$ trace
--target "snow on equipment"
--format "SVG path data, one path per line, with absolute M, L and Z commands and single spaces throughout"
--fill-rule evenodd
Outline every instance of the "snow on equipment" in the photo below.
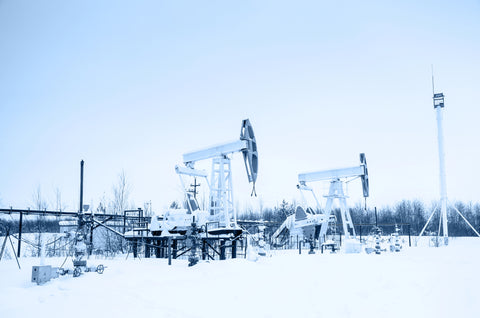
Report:
M 259 225 L 258 227 L 259 231 L 258 248 L 258 255 L 262 256 L 266 256 L 266 249 L 265 236 L 265 232 L 266 226 L 262 225 Z
M 261 257 L 271 256 L 270 251 L 270 245 L 266 243 L 266 235 L 265 231 L 267 227 L 262 219 L 257 226 L 257 232 L 252 234 L 247 231 L 249 230 L 244 230 L 244 234 L 247 233 L 248 243 L 247 254 L 246 256 L 248 260 L 253 261 L 257 261 Z
M 202 259 L 213 259 L 217 254 L 221 260 L 226 258 L 226 249 L 231 247 L 231 257 L 235 258 L 237 254 L 237 242 L 241 243 L 243 248 L 245 242 L 240 239 L 244 230 L 237 223 L 237 215 L 234 204 L 234 196 L 232 182 L 231 158 L 234 153 L 242 153 L 249 182 L 253 183 L 252 195 L 256 195 L 255 190 L 255 184 L 258 172 L 258 156 L 256 140 L 250 120 L 246 119 L 242 121 L 239 139 L 234 141 L 183 154 L 183 165 L 176 165 L 175 170 L 179 177 L 184 193 L 184 208 L 173 208 L 166 211 L 161 219 L 152 218 L 145 241 L 160 245 L 167 237 L 172 239 L 174 258 L 181 256 L 190 251 L 190 265 L 195 265 L 198 260 L 196 253 L 197 245 L 201 246 L 202 252 Z M 201 184 L 206 185 L 208 194 L 208 207 L 201 207 L 196 198 L 197 188 Z M 195 168 L 196 162 L 211 159 L 211 171 L 200 170 Z M 138 237 L 131 236 L 130 240 L 138 240 Z M 197 178 L 204 180 L 197 184 Z M 209 255 L 209 249 L 213 250 L 213 254 Z M 193 178 L 194 183 L 186 182 Z M 190 186 L 194 187 L 193 191 Z
M 80 276 L 84 272 L 91 272 L 95 271 L 100 274 L 102 274 L 105 267 L 101 264 L 97 266 L 87 266 L 87 258 L 90 250 L 92 249 L 92 235 L 91 230 L 95 221 L 92 213 L 87 216 L 84 212 L 83 197 L 83 183 L 84 161 L 81 161 L 80 178 L 80 207 L 77 216 L 77 227 L 74 239 L 74 246 L 73 269 L 62 269 L 63 265 L 59 268 L 52 267 L 48 265 L 43 265 L 43 255 L 42 257 L 41 266 L 32 266 L 32 282 L 35 282 L 39 285 L 49 281 L 50 279 L 57 278 L 59 275 L 72 274 L 74 278 Z M 44 245 L 42 248 L 42 256 L 44 252 Z M 90 241 L 86 240 L 90 235 Z
M 186 209 L 169 209 L 164 215 L 163 221 L 158 224 L 158 229 L 150 229 L 155 230 L 159 233 L 166 231 L 171 234 L 185 234 L 195 218 L 197 226 L 212 235 L 231 234 L 238 237 L 242 232 L 242 228 L 237 225 L 237 217 L 234 205 L 230 156 L 235 153 L 241 152 L 244 159 L 248 180 L 253 184 L 252 195 L 255 194 L 255 186 L 258 170 L 258 155 L 256 141 L 252 126 L 249 120 L 245 119 L 242 123 L 240 136 L 239 140 L 228 143 L 210 147 L 183 155 L 184 166 L 176 166 L 175 170 L 179 176 L 185 195 Z M 209 190 L 209 202 L 208 211 L 201 210 L 196 198 L 185 184 L 184 177 L 204 178 Z M 205 170 L 195 170 L 195 163 L 207 159 L 212 159 L 210 178 Z
M 361 245 L 356 239 L 355 229 L 346 202 L 346 196 L 343 189 L 344 184 L 360 177 L 362 183 L 363 195 L 365 199 L 369 196 L 369 184 L 367 164 L 365 154 L 361 152 L 360 157 L 360 166 L 346 168 L 305 173 L 298 174 L 298 179 L 299 183 L 297 187 L 302 195 L 303 201 L 306 202 L 303 191 L 309 191 L 313 196 L 316 203 L 316 211 L 310 207 L 305 210 L 301 207 L 298 207 L 295 214 L 289 217 L 272 236 L 273 240 L 279 238 L 284 231 L 288 230 L 291 232 L 298 231 L 307 239 L 311 237 L 318 239 L 320 244 L 325 244 L 326 238 L 327 230 L 331 221 L 333 210 L 333 203 L 336 198 L 339 202 L 343 228 L 345 237 L 345 251 L 357 253 L 361 251 Z M 321 208 L 319 201 L 312 188 L 306 183 L 319 181 L 330 181 L 329 195 L 326 195 L 327 200 L 323 214 L 319 212 Z
M 375 254 L 379 255 L 379 253 L 380 255 L 382 250 L 381 247 L 380 243 L 381 241 L 381 233 L 382 233 L 380 228 L 376 227 L 375 232 Z
M 399 229 L 398 225 L 395 225 L 395 232 L 391 234 L 390 239 L 390 251 L 393 252 L 400 252 L 402 246 L 400 243 L 399 233 L 400 229 Z
M 300 206 L 295 209 L 295 213 L 287 217 L 285 221 L 281 225 L 273 234 L 271 238 L 274 241 L 278 244 L 282 244 L 282 239 L 291 236 L 297 236 L 303 240 L 307 240 L 311 241 L 319 236 L 320 226 L 329 217 L 323 214 L 315 214 L 311 208 L 307 208 L 307 210 Z
M 83 196 L 83 182 L 84 162 L 82 159 L 81 163 L 80 186 L 80 205 L 77 220 L 77 230 L 75 236 L 73 267 L 74 265 L 73 276 L 76 277 L 80 276 L 82 272 L 88 272 L 95 271 L 100 274 L 102 274 L 104 270 L 104 266 L 100 265 L 88 268 L 86 259 L 89 253 L 88 252 L 92 247 L 92 233 L 90 233 L 94 223 L 93 214 L 90 214 L 88 218 L 84 215 Z M 90 236 L 90 242 L 86 240 Z
M 199 260 L 199 259 L 197 255 L 198 240 L 198 229 L 196 225 L 195 220 L 194 219 L 191 226 L 188 230 L 186 234 L 187 241 L 187 245 L 190 249 L 190 254 L 188 260 L 189 261 L 188 266 L 193 266 L 197 264 Z

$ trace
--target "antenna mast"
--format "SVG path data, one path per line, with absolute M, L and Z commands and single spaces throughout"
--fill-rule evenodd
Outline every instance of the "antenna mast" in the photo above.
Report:
M 443 234 L 444 240 L 444 244 L 448 246 L 448 230 L 447 207 L 447 196 L 446 183 L 445 160 L 444 140 L 443 129 L 443 119 L 444 97 L 443 93 L 435 93 L 434 88 L 433 65 L 432 67 L 432 78 L 433 100 L 433 106 L 436 111 L 437 127 L 438 146 L 439 160 L 439 172 L 440 176 L 441 214 L 440 223 L 442 223 Z
M 434 77 L 433 64 L 431 65 L 432 81 L 432 97 L 435 93 L 434 80 Z
M 432 79 L 433 101 L 433 105 L 436 112 L 437 125 L 438 143 L 439 162 L 440 182 L 440 189 L 441 199 L 440 204 L 441 212 L 437 237 L 440 236 L 440 228 L 443 228 L 444 245 L 448 245 L 448 231 L 447 208 L 448 203 L 447 196 L 446 184 L 445 161 L 444 139 L 443 132 L 443 119 L 444 97 L 443 93 L 435 93 L 433 70 L 433 64 L 432 67 Z M 450 205 L 463 219 L 475 233 L 480 238 L 480 234 L 454 205 Z M 423 234 L 436 211 L 437 207 L 436 206 L 419 235 L 417 241 Z

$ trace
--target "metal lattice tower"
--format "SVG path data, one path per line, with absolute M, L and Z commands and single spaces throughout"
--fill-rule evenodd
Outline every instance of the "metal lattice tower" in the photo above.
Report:
M 210 215 L 219 217 L 218 221 L 221 227 L 229 227 L 231 221 L 236 222 L 236 215 L 234 207 L 232 184 L 231 165 L 231 160 L 225 156 L 213 158 L 212 163 L 211 180 L 210 203 Z

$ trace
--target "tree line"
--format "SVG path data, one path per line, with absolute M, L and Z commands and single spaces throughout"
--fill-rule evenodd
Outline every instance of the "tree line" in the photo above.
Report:
M 438 202 L 433 203 L 431 207 L 418 200 L 403 200 L 392 206 L 387 206 L 379 208 L 374 208 L 370 207 L 366 209 L 359 204 L 349 208 L 350 213 L 354 224 L 378 224 L 387 232 L 393 232 L 395 224 L 405 223 L 410 225 L 410 234 L 417 235 L 421 232 L 436 205 L 438 207 L 427 228 L 425 234 L 434 233 L 438 232 L 440 216 L 440 210 Z M 470 203 L 456 202 L 447 210 L 448 218 L 448 230 L 450 236 L 474 236 L 475 234 L 453 207 L 459 210 L 478 232 L 480 228 L 480 203 Z M 250 210 L 239 213 L 238 220 L 257 221 L 261 220 L 275 223 L 279 225 L 290 215 L 294 214 L 297 207 L 295 202 L 290 203 L 284 200 L 277 206 L 270 208 L 264 208 L 259 211 Z M 340 210 L 335 208 L 334 212 L 337 222 L 341 224 Z M 362 232 L 366 234 L 371 227 L 365 226 Z M 402 230 L 407 231 L 406 225 L 402 225 Z
M 375 210 L 375 208 L 365 208 L 359 204 L 349 208 L 350 213 L 354 224 L 373 224 L 377 223 L 381 225 L 389 224 L 410 223 L 410 230 L 412 235 L 418 235 L 426 223 L 428 218 L 433 211 L 431 206 L 428 207 L 422 202 L 418 200 L 404 200 L 394 205 L 382 207 Z M 239 214 L 238 220 L 255 221 L 263 220 L 278 226 L 290 215 L 294 214 L 297 206 L 296 203 L 284 200 L 277 206 L 273 207 L 263 208 L 258 211 L 250 209 Z M 53 217 L 31 217 L 22 221 L 22 231 L 26 233 L 57 233 L 60 231 L 59 218 Z M 449 235 L 454 236 L 471 236 L 475 234 L 452 206 L 448 210 L 448 223 Z M 473 203 L 455 202 L 454 207 L 459 210 L 478 232 L 480 228 L 480 203 Z M 4 232 L 7 227 L 13 233 L 18 232 L 18 219 L 13 218 L 1 220 L 0 232 Z M 427 232 L 438 232 L 440 212 L 438 208 L 429 225 L 426 229 Z M 337 208 L 334 212 L 338 223 L 341 223 L 340 212 Z M 120 203 L 116 210 L 122 207 Z M 439 206 L 434 203 L 433 206 Z

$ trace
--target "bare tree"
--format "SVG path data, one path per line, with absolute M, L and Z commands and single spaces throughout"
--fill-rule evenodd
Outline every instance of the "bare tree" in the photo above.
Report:
M 114 214 L 122 214 L 124 210 L 126 210 L 128 206 L 128 202 L 130 191 L 130 186 L 127 180 L 126 173 L 122 169 L 122 172 L 118 175 L 118 179 L 116 184 L 114 184 L 113 189 L 114 198 L 112 204 L 113 202 L 113 209 Z
M 39 210 L 45 210 L 49 207 L 45 199 L 43 198 L 40 185 L 38 185 L 32 196 L 33 205 L 34 209 Z M 41 255 L 40 254 L 40 248 L 42 244 L 42 233 L 46 230 L 45 225 L 45 216 L 44 216 L 39 215 L 37 219 L 36 226 L 36 232 L 38 233 L 36 236 L 37 246 L 39 247 L 38 250 L 37 256 Z
M 129 203 L 130 185 L 127 179 L 126 173 L 122 169 L 122 171 L 118 176 L 117 182 L 113 186 L 113 199 L 111 202 L 111 206 L 114 214 L 122 214 L 129 207 Z M 112 233 L 109 231 L 105 231 L 105 241 L 107 250 L 114 252 L 120 250 L 123 252 L 125 248 L 125 243 L 122 238 L 117 235 Z
M 290 215 L 294 213 L 294 207 L 293 203 L 291 206 L 284 198 L 277 210 L 280 214 L 282 219 L 285 219 Z
M 107 200 L 105 194 L 105 192 L 100 199 L 100 201 L 97 207 L 96 212 L 99 213 L 105 214 L 107 209 Z
M 43 197 L 41 192 L 41 188 L 40 185 L 38 185 L 32 196 L 32 198 L 33 208 L 37 210 L 46 210 L 48 206 L 47 202 L 46 201 Z
M 62 195 L 61 191 L 59 187 L 56 187 L 54 191 L 55 195 L 55 210 L 58 211 L 63 211 L 66 207 L 66 206 L 62 200 Z
M 153 213 L 151 205 L 151 201 L 145 201 L 143 205 L 144 207 L 144 216 L 149 217 L 153 216 Z
M 263 215 L 265 207 L 264 205 L 264 201 L 260 196 L 259 201 L 259 211 L 260 215 Z

